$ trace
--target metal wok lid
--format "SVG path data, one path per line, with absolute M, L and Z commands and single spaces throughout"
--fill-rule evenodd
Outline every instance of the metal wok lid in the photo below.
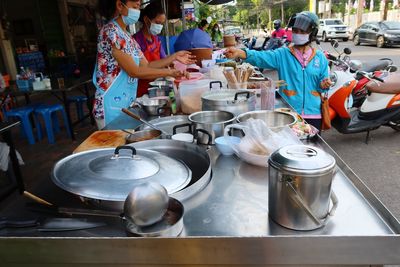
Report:
M 224 102 L 233 103 L 246 101 L 250 98 L 254 96 L 255 96 L 253 92 L 246 90 L 241 90 L 223 89 L 219 89 L 221 90 L 216 90 L 208 91 L 202 94 L 202 100 L 206 100 L 216 102 Z
M 141 149 L 136 150 L 131 146 L 122 146 L 122 147 L 91 150 L 71 155 L 57 162 L 53 168 L 52 177 L 53 182 L 63 189 L 72 193 L 82 196 L 95 199 L 117 201 L 124 201 L 134 185 L 147 181 L 158 182 L 166 188 L 169 194 L 175 193 L 187 186 L 191 179 L 192 174 L 191 171 L 183 162 L 156 151 Z

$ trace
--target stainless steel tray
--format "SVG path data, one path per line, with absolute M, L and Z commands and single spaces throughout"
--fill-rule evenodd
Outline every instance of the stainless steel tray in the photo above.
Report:
M 13 235 L 8 232 L 0 231 L 0 257 L 7 266 L 22 264 L 93 264 L 150 265 L 155 266 L 198 265 L 211 266 L 219 264 L 240 266 L 263 265 L 331 265 L 342 264 L 355 265 L 396 264 L 400 263 L 400 224 L 390 212 L 321 138 L 310 145 L 318 146 L 334 156 L 337 162 L 338 170 L 332 186 L 339 200 L 339 205 L 333 218 L 324 228 L 312 231 L 294 231 L 279 226 L 268 217 L 268 169 L 250 165 L 241 161 L 236 157 L 227 157 L 220 155 L 214 147 L 209 152 L 212 162 L 213 175 L 209 184 L 200 192 L 183 202 L 185 210 L 184 219 L 184 230 L 179 238 L 128 238 L 119 220 L 107 220 L 108 227 L 46 236 L 31 232 Z

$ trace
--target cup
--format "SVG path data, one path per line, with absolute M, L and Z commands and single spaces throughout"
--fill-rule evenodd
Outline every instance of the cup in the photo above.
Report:
M 51 89 L 51 80 L 48 78 L 44 78 L 43 81 L 44 84 L 46 89 Z
M 192 134 L 188 133 L 178 133 L 171 136 L 173 137 L 170 137 L 174 140 L 186 142 L 191 143 L 193 143 L 194 139 L 194 136 Z

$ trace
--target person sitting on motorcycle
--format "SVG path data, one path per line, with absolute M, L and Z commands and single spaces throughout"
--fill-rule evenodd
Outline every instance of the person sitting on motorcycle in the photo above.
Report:
M 272 38 L 286 38 L 286 31 L 282 28 L 281 27 L 281 21 L 279 20 L 275 20 L 274 19 L 273 24 L 275 30 L 271 33 Z
M 282 47 L 275 50 L 263 51 L 259 51 L 244 49 L 228 48 L 224 54 L 229 58 L 240 58 L 247 62 L 260 68 L 277 70 L 280 79 L 286 81 L 287 85 L 279 88 L 280 95 L 310 124 L 320 130 L 322 122 L 321 117 L 321 93 L 330 87 L 331 83 L 329 79 L 328 66 L 328 61 L 322 52 L 311 47 L 311 42 L 315 40 L 318 29 L 319 21 L 317 16 L 313 12 L 304 11 L 295 15 L 289 25 L 293 30 L 292 41 L 293 45 L 289 47 Z

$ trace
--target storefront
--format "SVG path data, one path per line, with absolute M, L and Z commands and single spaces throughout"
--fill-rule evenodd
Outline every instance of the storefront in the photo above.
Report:
M 0 12 L 5 19 L 2 24 L 8 25 L 4 29 L 4 39 L 9 42 L 12 49 L 13 56 L 5 58 L 4 54 L 11 51 L 4 51 L 4 47 L 2 47 L 3 57 L 4 61 L 15 61 L 16 70 L 11 70 L 8 68 L 1 69 L 2 73 L 7 72 L 13 74 L 11 78 L 15 79 L 15 73 L 21 67 L 28 68 L 34 72 L 55 73 L 60 73 L 65 76 L 71 75 L 75 69 L 82 68 L 82 71 L 89 71 L 89 60 L 91 66 L 94 59 L 95 51 L 97 29 L 96 24 L 96 16 L 95 7 L 98 1 L 94 0 L 81 1 L 63 0 L 56 1 L 52 0 L 32 0 L 21 3 L 9 0 L 4 0 L 2 4 Z M 2 66 L 7 66 L 6 62 Z

